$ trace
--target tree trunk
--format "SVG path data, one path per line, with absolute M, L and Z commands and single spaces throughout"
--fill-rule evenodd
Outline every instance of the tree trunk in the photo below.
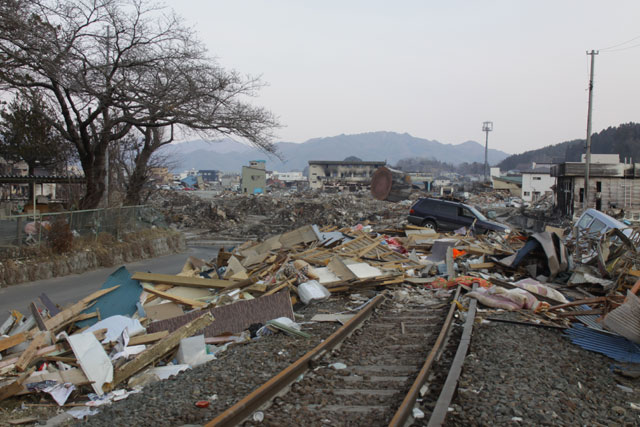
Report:
M 141 203 L 141 192 L 147 180 L 147 169 L 149 160 L 154 151 L 150 148 L 146 144 L 137 157 L 135 167 L 129 179 L 127 190 L 124 203 L 128 206 L 137 205 Z
M 34 204 L 33 203 L 35 196 L 34 185 L 35 184 L 32 183 L 28 184 L 28 200 L 30 204 Z M 28 167 L 28 175 L 29 177 L 33 177 L 35 173 L 35 165 L 31 163 L 27 163 Z
M 86 180 L 86 187 L 85 194 L 80 201 L 80 209 L 95 209 L 99 207 L 105 192 L 105 178 L 106 174 L 105 155 L 105 150 L 99 146 L 94 153 L 81 157 L 81 162 Z

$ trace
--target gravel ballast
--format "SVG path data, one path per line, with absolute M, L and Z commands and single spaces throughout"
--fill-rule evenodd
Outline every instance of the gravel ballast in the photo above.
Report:
M 314 347 L 339 327 L 338 323 L 323 322 L 303 324 L 302 330 L 313 335 L 310 339 L 291 337 L 281 333 L 250 341 L 246 344 L 236 345 L 219 354 L 218 359 L 179 374 L 167 380 L 158 382 L 145 387 L 141 393 L 131 395 L 126 399 L 105 407 L 101 407 L 101 412 L 76 425 L 82 425 L 111 427 L 115 425 L 130 426 L 177 426 L 185 424 L 204 424 L 264 383 Z M 335 298 L 300 309 L 295 312 L 304 315 L 307 322 L 316 313 L 333 313 L 345 310 L 347 298 Z M 209 404 L 208 408 L 197 408 L 194 403 L 208 399 Z
M 640 381 L 621 376 L 612 372 L 611 367 L 618 363 L 602 355 L 585 350 L 575 345 L 563 335 L 561 330 L 485 321 L 480 324 L 476 323 L 470 351 L 466 358 L 456 397 L 450 408 L 446 422 L 448 426 L 510 425 L 611 426 L 615 425 L 634 426 L 640 424 L 640 411 L 632 409 L 630 403 L 640 404 Z

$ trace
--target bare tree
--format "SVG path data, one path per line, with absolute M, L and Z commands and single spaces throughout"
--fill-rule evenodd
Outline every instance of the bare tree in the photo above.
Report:
M 133 129 L 150 129 L 166 127 L 185 127 L 209 136 L 234 134 L 244 138 L 257 147 L 269 152 L 274 152 L 271 131 L 278 123 L 268 111 L 250 104 L 248 100 L 260 87 L 260 82 L 223 69 L 210 58 L 191 30 L 185 27 L 174 14 L 147 4 L 142 0 L 3 0 L 0 4 L 0 79 L 6 92 L 36 88 L 44 93 L 50 106 L 57 113 L 50 121 L 65 139 L 75 146 L 87 180 L 86 191 L 81 203 L 82 208 L 97 207 L 105 191 L 104 179 L 106 172 L 105 155 L 109 146 L 118 143 Z M 153 151 L 171 141 L 151 138 L 147 151 Z

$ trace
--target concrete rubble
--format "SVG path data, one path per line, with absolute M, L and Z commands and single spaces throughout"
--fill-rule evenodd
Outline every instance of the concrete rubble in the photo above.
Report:
M 68 307 L 59 307 L 44 294 L 31 304 L 31 313 L 12 312 L 0 326 L 0 401 L 36 394 L 61 406 L 70 403 L 92 409 L 125 398 L 151 382 L 159 381 L 188 368 L 211 361 L 230 346 L 256 339 L 269 339 L 270 334 L 285 333 L 303 340 L 310 336 L 296 321 L 296 308 L 338 295 L 408 286 L 435 293 L 448 292 L 460 286 L 469 291 L 459 306 L 462 310 L 470 297 L 482 303 L 481 319 L 566 329 L 570 340 L 616 359 L 620 349 L 606 340 L 616 336 L 620 346 L 640 342 L 640 305 L 635 295 L 640 287 L 640 257 L 636 249 L 640 241 L 638 229 L 627 235 L 616 229 L 597 235 L 570 234 L 564 228 L 548 226 L 536 233 L 525 230 L 474 236 L 470 229 L 444 234 L 406 224 L 405 217 L 410 203 L 391 204 L 371 199 L 367 194 L 279 196 L 275 197 L 222 194 L 213 201 L 198 200 L 187 194 L 166 192 L 155 201 L 178 228 L 195 226 L 247 241 L 220 253 L 214 260 L 187 259 L 182 271 L 175 276 L 118 269 L 101 288 Z M 474 203 L 489 210 L 501 200 L 499 194 L 474 195 Z M 344 321 L 349 318 L 323 316 L 316 321 Z M 585 327 L 591 335 L 588 347 L 580 337 Z M 546 211 L 548 200 L 526 209 Z M 501 319 L 505 311 L 519 318 Z M 93 411 L 75 411 L 85 416 Z

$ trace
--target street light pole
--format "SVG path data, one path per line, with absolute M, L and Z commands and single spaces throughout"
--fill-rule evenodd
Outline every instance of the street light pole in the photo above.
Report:
M 483 124 L 482 130 L 486 133 L 485 148 L 484 172 L 484 181 L 485 183 L 489 181 L 488 177 L 489 173 L 488 154 L 488 138 L 489 132 L 493 130 L 493 122 L 489 121 L 484 121 Z

